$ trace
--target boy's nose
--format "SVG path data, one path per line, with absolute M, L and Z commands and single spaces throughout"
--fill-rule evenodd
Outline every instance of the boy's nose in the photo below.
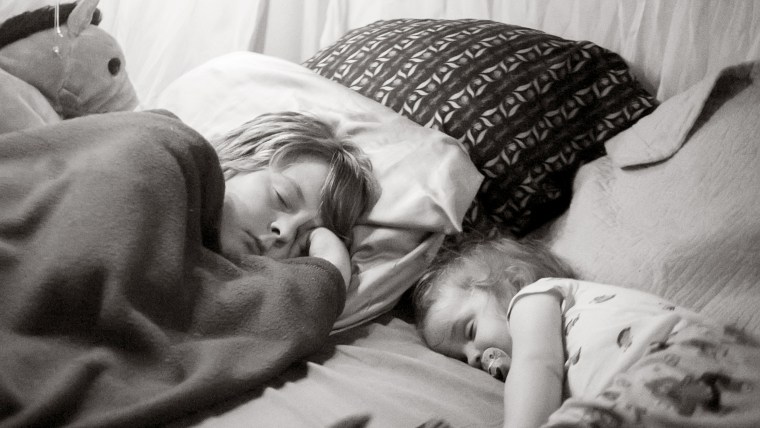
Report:
M 297 233 L 298 227 L 296 223 L 295 219 L 281 218 L 271 224 L 270 229 L 272 234 L 276 236 L 276 241 L 280 243 L 287 243 L 292 242 L 295 238 Z

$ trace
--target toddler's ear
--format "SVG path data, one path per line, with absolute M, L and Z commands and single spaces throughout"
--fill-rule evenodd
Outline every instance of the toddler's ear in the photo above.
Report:
M 519 261 L 514 261 L 514 262 L 506 264 L 504 271 L 506 281 L 513 287 L 515 292 L 530 284 L 536 280 L 534 269 L 531 266 Z

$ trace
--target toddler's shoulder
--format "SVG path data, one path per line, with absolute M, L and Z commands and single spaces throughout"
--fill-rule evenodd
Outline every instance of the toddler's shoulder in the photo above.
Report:
M 568 278 L 544 278 L 524 287 L 515 295 L 511 301 L 507 312 L 510 313 L 515 304 L 526 297 L 531 295 L 542 294 L 552 294 L 558 297 L 560 301 L 563 313 L 569 305 L 571 306 L 574 300 L 573 296 L 576 290 L 579 285 L 579 281 Z

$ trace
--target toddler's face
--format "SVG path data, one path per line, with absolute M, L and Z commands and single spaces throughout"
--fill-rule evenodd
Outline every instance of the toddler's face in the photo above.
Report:
M 511 338 L 503 305 L 493 296 L 487 292 L 479 289 L 465 290 L 447 283 L 441 291 L 441 296 L 432 306 L 428 313 L 423 335 L 428 345 L 437 352 L 466 362 L 474 367 L 481 368 L 480 360 L 483 353 L 488 347 L 498 347 L 511 356 Z M 459 271 L 438 279 L 446 281 L 460 281 L 473 280 L 470 276 Z
M 328 166 L 325 162 L 306 158 L 283 168 L 270 167 L 252 172 L 239 174 L 227 180 L 220 232 L 221 249 L 223 254 L 232 258 L 238 258 L 243 255 L 263 255 L 278 259 L 298 256 L 301 250 L 298 244 L 300 239 L 313 229 L 321 225 L 320 213 L 321 199 L 321 190 L 328 174 Z

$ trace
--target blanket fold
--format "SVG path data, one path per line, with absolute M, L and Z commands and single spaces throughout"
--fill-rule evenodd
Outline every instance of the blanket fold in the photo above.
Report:
M 214 149 L 197 133 L 172 116 L 150 112 L 95 115 L 24 131 L 0 135 L 0 426 L 131 426 L 160 424 L 242 392 L 262 386 L 267 380 L 321 347 L 343 307 L 345 292 L 338 269 L 318 258 L 300 258 L 281 262 L 253 255 L 238 266 L 218 255 L 217 230 L 224 190 L 223 178 Z

